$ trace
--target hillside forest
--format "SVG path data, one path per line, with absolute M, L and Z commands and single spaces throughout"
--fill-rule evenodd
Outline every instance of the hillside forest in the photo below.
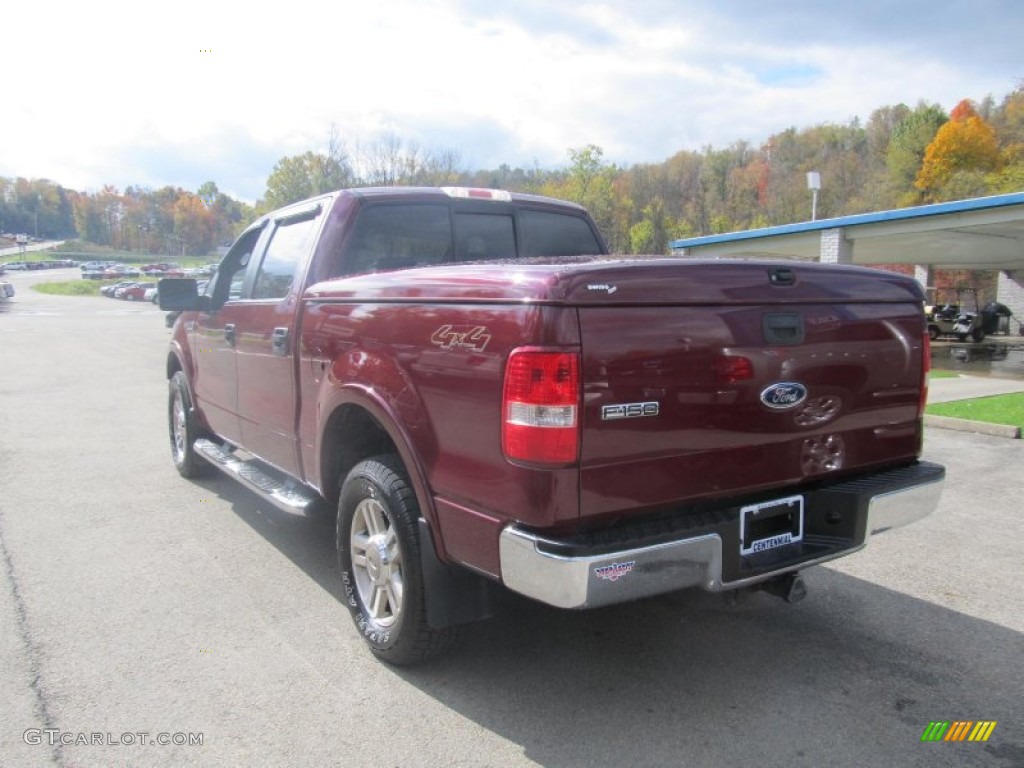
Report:
M 231 239 L 259 214 L 318 193 L 346 187 L 389 185 L 458 185 L 491 187 L 574 200 L 589 208 L 615 253 L 665 253 L 673 239 L 792 223 L 812 218 L 806 173 L 817 170 L 822 180 L 816 216 L 824 218 L 1024 190 L 1024 84 L 1001 99 L 963 100 L 948 113 L 935 103 L 878 107 L 868 119 L 782 130 L 757 147 L 740 140 L 728 146 L 680 151 L 663 162 L 622 167 L 606 161 L 601 147 L 592 144 L 568 149 L 565 167 L 554 169 L 502 167 L 475 171 L 462 170 L 457 148 L 429 152 L 391 135 L 370 145 L 349 144 L 331 127 L 327 149 L 281 158 L 270 171 L 264 196 L 253 205 L 229 197 L 211 180 L 194 190 L 168 186 L 158 189 L 104 186 L 100 191 L 74 191 L 47 179 L 0 178 L 0 231 L 21 232 L 44 238 L 72 238 L 121 251 L 176 255 L 204 255 Z

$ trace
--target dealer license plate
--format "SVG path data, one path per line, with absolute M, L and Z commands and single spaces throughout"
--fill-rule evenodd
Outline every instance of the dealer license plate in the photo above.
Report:
M 802 540 L 804 512 L 803 497 L 798 495 L 776 500 L 746 506 L 740 509 L 740 554 L 745 556 L 796 543 Z

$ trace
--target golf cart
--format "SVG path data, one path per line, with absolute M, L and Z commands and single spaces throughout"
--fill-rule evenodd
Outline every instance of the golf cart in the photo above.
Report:
M 951 336 L 965 342 L 969 337 L 975 342 L 981 342 L 985 338 L 986 332 L 982 314 L 979 310 L 975 291 L 967 289 L 956 290 L 956 304 L 948 300 L 952 297 L 950 291 L 937 295 L 935 305 L 926 307 L 926 313 L 929 336 L 933 340 L 943 336 Z

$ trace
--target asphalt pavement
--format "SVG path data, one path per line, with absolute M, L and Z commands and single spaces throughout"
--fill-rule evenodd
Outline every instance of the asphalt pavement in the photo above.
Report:
M 948 481 L 938 511 L 921 522 L 874 538 L 863 552 L 804 572 L 809 596 L 794 606 L 759 592 L 733 604 L 716 595 L 689 591 L 596 611 L 568 613 L 510 596 L 502 616 L 468 629 L 456 651 L 435 663 L 409 670 L 390 668 L 369 656 L 342 603 L 330 521 L 285 515 L 225 478 L 186 482 L 172 468 L 167 437 L 164 362 L 169 334 L 156 307 L 100 298 L 43 296 L 28 287 L 36 279 L 67 279 L 67 275 L 14 274 L 18 294 L 0 312 L 0 766 L 382 766 L 717 767 L 1024 766 L 1024 619 L 1020 596 L 1024 536 L 1019 501 L 1024 442 L 926 428 L 924 457 L 947 465 Z M 922 743 L 929 722 L 996 720 L 987 743 Z

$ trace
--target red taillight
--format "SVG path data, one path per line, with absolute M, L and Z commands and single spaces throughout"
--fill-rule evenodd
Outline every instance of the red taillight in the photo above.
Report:
M 923 340 L 922 353 L 923 357 L 922 364 L 922 373 L 918 414 L 918 418 L 923 417 L 927 402 L 928 395 L 929 377 L 931 366 L 930 336 L 926 330 L 923 336 Z
M 579 444 L 578 416 L 580 395 L 579 356 L 575 353 L 523 349 L 513 351 L 509 358 L 504 379 L 502 447 L 506 458 L 533 463 L 570 463 L 577 460 Z
M 718 383 L 724 385 L 735 383 L 739 381 L 750 380 L 754 378 L 753 364 L 750 359 L 741 356 L 723 355 L 715 359 L 715 371 Z

